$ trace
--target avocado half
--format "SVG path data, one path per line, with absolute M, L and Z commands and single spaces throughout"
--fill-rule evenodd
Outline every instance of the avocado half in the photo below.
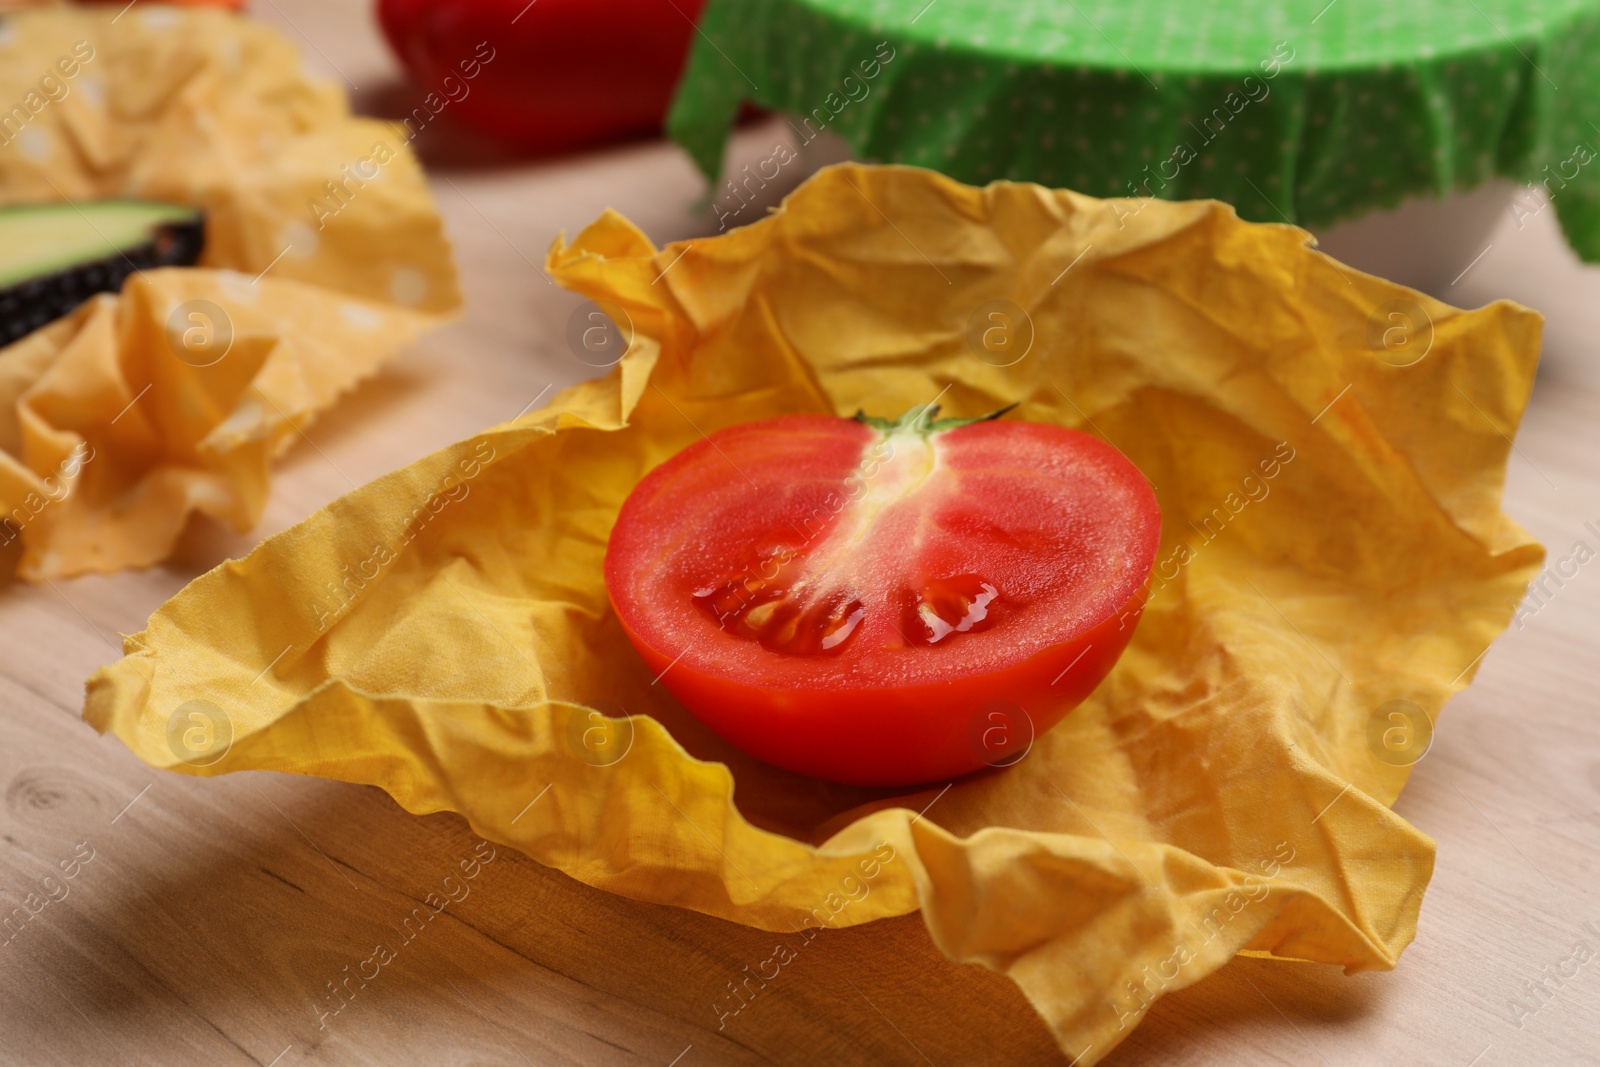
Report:
M 91 202 L 0 206 L 0 346 L 9 344 L 66 314 L 97 293 L 119 291 L 126 276 L 138 270 L 167 266 L 193 266 L 204 248 L 204 224 L 201 212 L 175 204 L 133 200 L 107 200 Z

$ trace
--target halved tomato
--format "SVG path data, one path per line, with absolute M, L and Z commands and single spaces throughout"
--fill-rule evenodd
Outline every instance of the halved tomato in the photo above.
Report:
M 1075 430 L 1019 421 L 936 419 L 937 408 L 918 407 L 897 421 L 801 414 L 729 427 L 682 451 L 643 478 L 622 507 L 606 552 L 605 578 L 612 603 L 636 650 L 671 693 L 719 735 L 761 760 L 798 772 L 855 785 L 902 785 L 933 781 L 1020 759 L 1035 733 L 1048 729 L 1099 685 L 1131 637 L 1160 538 L 1159 508 L 1147 480 L 1112 446 Z

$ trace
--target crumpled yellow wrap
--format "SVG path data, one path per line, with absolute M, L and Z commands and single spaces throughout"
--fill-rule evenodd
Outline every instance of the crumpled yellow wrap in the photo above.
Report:
M 550 274 L 631 323 L 632 343 L 619 367 L 534 411 L 369 484 L 191 584 L 126 641 L 126 656 L 89 679 L 85 717 L 155 765 L 202 775 L 258 767 L 379 785 L 411 812 L 460 811 L 477 830 L 593 885 L 758 926 L 797 946 L 796 926 L 846 926 L 919 909 L 943 952 L 1011 975 L 1079 1063 L 1099 1061 L 1161 993 L 1193 983 L 1243 950 L 1365 969 L 1390 969 L 1412 937 L 1433 862 L 1433 842 L 1388 809 L 1408 774 L 1370 740 L 1373 713 L 1399 699 L 1433 715 L 1470 677 L 1542 558 L 1542 550 L 1498 508 L 1510 440 L 1532 385 L 1540 328 L 1536 315 L 1505 302 L 1467 313 L 1331 263 L 1293 227 L 1244 223 L 1218 202 L 1106 201 L 1019 183 L 973 189 L 920 169 L 840 166 L 817 175 L 770 217 L 729 234 L 657 249 L 625 219 L 610 212 L 549 256 Z M 611 614 L 600 571 L 609 527 L 642 473 L 717 427 L 794 411 L 897 413 L 938 396 L 952 415 L 1021 403 L 1013 418 L 1056 422 L 1105 435 L 1156 483 L 1164 517 L 1162 560 L 1188 544 L 1188 560 L 1152 596 L 1131 647 L 1101 688 L 1011 768 L 903 795 L 831 786 L 759 765 L 708 734 L 652 680 Z M 1007 368 L 977 358 L 965 339 L 973 310 L 996 299 L 1026 308 L 1037 331 L 1031 351 Z M 1409 367 L 1368 343 L 1368 317 L 1393 298 L 1415 301 L 1433 320 L 1431 348 Z M 604 730 L 583 705 L 632 713 L 632 742 L 583 759 L 586 730 Z M 726 989 L 713 989 L 712 1013 L 737 1008 Z M 1250 474 L 1271 492 L 1243 497 Z
M 272 28 L 227 12 L 139 4 L 120 14 L 117 5 L 35 10 L 0 21 L 0 205 L 132 197 L 196 205 L 206 212 L 206 247 L 199 268 L 155 271 L 0 352 L 0 540 L 23 542 L 17 572 L 30 579 L 153 564 L 168 555 L 190 512 L 200 511 L 247 530 L 259 517 L 266 495 L 268 462 L 322 409 L 425 329 L 456 313 L 460 303 L 451 251 L 423 176 L 399 126 L 352 117 L 340 86 L 308 77 L 295 48 Z

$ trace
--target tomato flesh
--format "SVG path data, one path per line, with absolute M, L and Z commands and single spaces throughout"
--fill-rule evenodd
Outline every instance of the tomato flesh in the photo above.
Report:
M 734 745 L 771 764 L 822 778 L 861 785 L 906 785 L 951 777 L 996 763 L 983 731 L 998 702 L 1013 710 L 1007 727 L 1036 733 L 1048 729 L 1100 683 L 1130 639 L 1159 542 L 1160 513 L 1149 483 L 1121 453 L 1096 438 L 1060 427 L 1015 421 L 982 421 L 930 432 L 926 424 L 877 428 L 852 419 L 799 414 L 731 427 L 687 448 L 649 473 L 626 500 L 609 540 L 604 576 L 613 605 L 629 638 L 661 683 L 694 714 Z

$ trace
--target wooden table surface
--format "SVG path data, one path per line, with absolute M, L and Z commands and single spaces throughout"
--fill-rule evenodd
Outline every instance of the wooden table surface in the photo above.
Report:
M 698 914 L 611 897 L 501 847 L 464 899 L 322 1027 L 317 995 L 369 953 L 383 917 L 423 897 L 475 842 L 457 816 L 410 817 L 378 790 L 262 772 L 201 779 L 154 772 L 79 720 L 83 680 L 186 581 L 361 483 L 514 414 L 544 390 L 593 373 L 565 347 L 565 322 L 578 299 L 551 286 L 536 268 L 551 238 L 615 206 L 661 242 L 714 231 L 697 174 L 672 145 L 650 141 L 554 161 L 510 161 L 443 120 L 419 140 L 470 296 L 465 320 L 424 339 L 319 421 L 281 463 L 263 524 L 246 538 L 197 522 L 172 562 L 149 571 L 0 589 L 0 911 L 8 911 L 62 860 L 87 855 L 69 889 L 0 949 L 0 1063 L 385 1064 L 1065 1063 L 1020 993 L 998 974 L 944 960 L 915 915 L 830 934 L 787 979 L 718 1032 L 712 1006 L 728 979 L 769 948 L 770 935 Z M 1493 647 L 1474 686 L 1449 705 L 1433 749 L 1415 772 L 1397 810 L 1439 842 L 1437 871 L 1422 910 L 1419 936 L 1394 973 L 1346 976 L 1333 967 L 1242 959 L 1158 1004 L 1110 1064 L 1437 1064 L 1449 1067 L 1600 1062 L 1600 959 L 1572 963 L 1579 940 L 1600 951 L 1600 694 L 1600 565 L 1591 565 Z M 1562 557 L 1579 539 L 1600 550 L 1600 270 L 1576 265 L 1546 211 L 1518 231 L 1510 217 L 1450 298 L 1467 306 L 1509 295 L 1547 313 L 1546 360 L 1509 472 L 1507 509 Z M 254 0 L 254 14 L 278 24 L 306 50 L 308 66 L 349 81 L 359 110 L 396 115 L 414 103 L 358 0 Z M 765 157 L 781 129 L 770 122 L 744 129 L 733 147 L 741 162 Z

